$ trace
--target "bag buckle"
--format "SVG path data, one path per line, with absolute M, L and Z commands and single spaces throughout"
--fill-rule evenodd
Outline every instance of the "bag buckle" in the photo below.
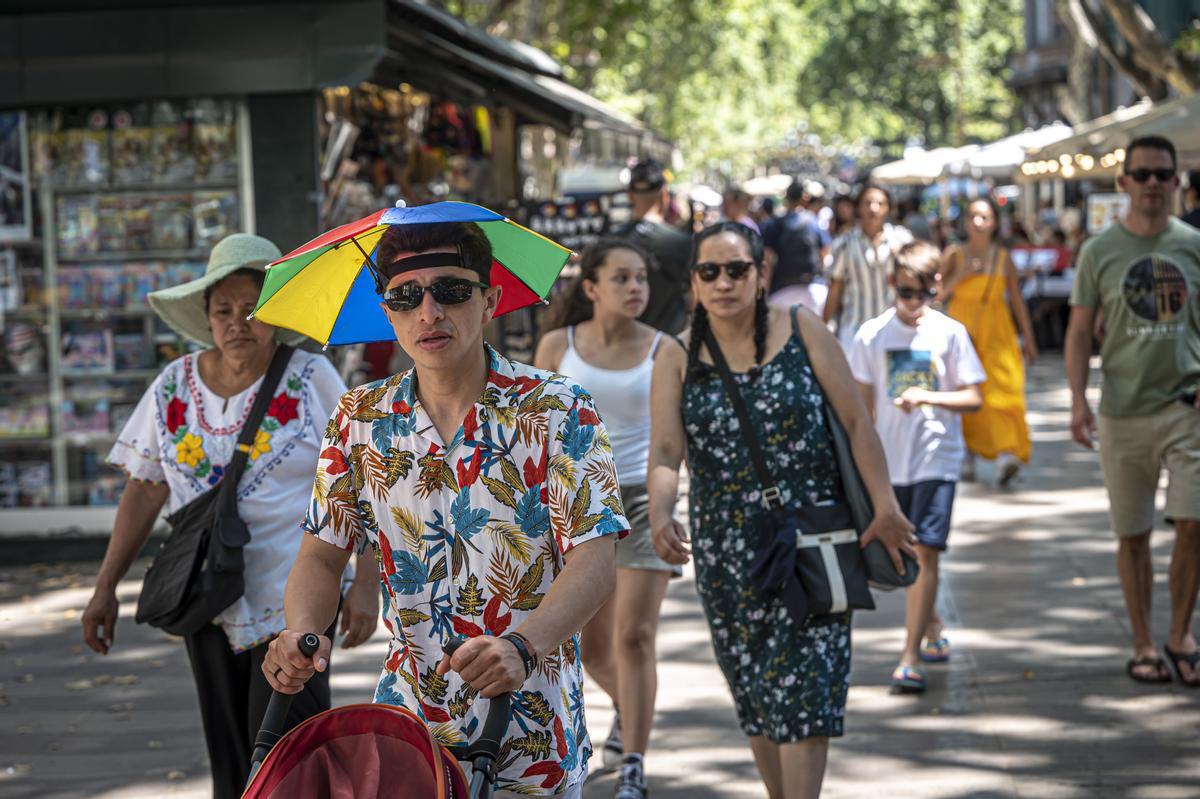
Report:
M 781 491 L 777 486 L 771 486 L 763 490 L 761 500 L 763 507 L 767 510 L 771 510 L 777 507 L 782 507 L 783 503 Z

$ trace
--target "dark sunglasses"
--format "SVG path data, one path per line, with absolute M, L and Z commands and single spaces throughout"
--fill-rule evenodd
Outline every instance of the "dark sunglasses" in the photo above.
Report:
M 1126 174 L 1138 183 L 1144 183 L 1148 181 L 1151 176 L 1155 177 L 1159 183 L 1166 183 L 1175 177 L 1176 173 L 1175 169 L 1160 169 L 1139 168 L 1128 171 Z
M 694 264 L 691 269 L 703 282 L 712 282 L 716 280 L 723 269 L 732 281 L 738 281 L 744 278 L 748 272 L 755 264 L 749 261 L 733 261 L 722 264 L 714 262 L 702 262 Z
M 936 289 L 920 289 L 909 287 L 897 287 L 896 294 L 900 299 L 905 300 L 921 299 L 923 301 L 927 301 L 933 299 L 937 294 Z
M 470 299 L 475 288 L 486 289 L 488 285 L 480 282 L 459 278 L 438 278 L 428 286 L 423 286 L 413 280 L 388 289 L 383 295 L 383 301 L 391 311 L 410 311 L 419 307 L 426 291 L 430 292 L 437 303 L 441 305 L 455 305 L 464 303 Z

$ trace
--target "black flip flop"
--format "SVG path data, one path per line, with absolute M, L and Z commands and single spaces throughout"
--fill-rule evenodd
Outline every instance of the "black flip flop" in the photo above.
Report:
M 1162 658 L 1155 656 L 1144 655 L 1127 661 L 1127 675 L 1136 682 L 1158 684 L 1172 682 L 1171 674 Z M 1152 677 L 1142 676 L 1134 672 L 1134 668 L 1153 667 L 1158 676 Z
M 1187 654 L 1177 653 L 1164 644 L 1162 649 L 1166 655 L 1177 680 L 1187 688 L 1200 688 L 1200 649 Z M 1192 681 L 1185 680 L 1180 669 L 1180 662 L 1188 664 L 1192 671 Z

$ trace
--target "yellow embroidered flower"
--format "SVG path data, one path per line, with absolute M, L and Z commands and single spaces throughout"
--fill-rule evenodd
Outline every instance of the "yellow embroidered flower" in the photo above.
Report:
M 194 469 L 206 457 L 203 447 L 203 439 L 198 435 L 187 433 L 177 445 L 177 463 L 185 464 Z
M 271 451 L 271 447 L 269 443 L 271 436 L 269 432 L 260 429 L 256 432 L 255 439 L 249 454 L 250 460 L 255 460 L 261 455 Z

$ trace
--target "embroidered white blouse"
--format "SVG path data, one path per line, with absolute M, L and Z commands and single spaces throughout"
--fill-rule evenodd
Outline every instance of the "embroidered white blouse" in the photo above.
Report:
M 284 629 L 283 597 L 286 580 L 302 540 L 301 521 L 305 518 L 324 427 L 346 387 L 332 364 L 323 356 L 296 350 L 292 356 L 259 429 L 238 492 L 238 511 L 252 535 L 244 550 L 246 582 L 245 594 L 213 621 L 224 629 L 234 652 L 246 651 Z M 108 456 L 108 462 L 125 470 L 131 479 L 162 483 L 169 487 L 168 512 L 173 512 L 217 484 L 235 449 L 238 438 L 263 380 L 227 400 L 212 392 L 200 378 L 194 353 L 168 364 L 145 393 Z

